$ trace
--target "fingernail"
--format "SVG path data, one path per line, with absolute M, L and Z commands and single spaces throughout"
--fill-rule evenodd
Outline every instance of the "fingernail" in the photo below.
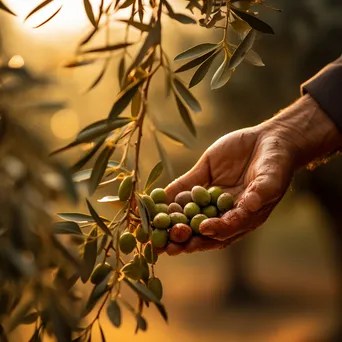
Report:
M 205 236 L 211 237 L 215 236 L 215 232 L 211 230 L 205 229 L 206 230 L 202 229 L 202 231 L 200 228 L 200 233 Z

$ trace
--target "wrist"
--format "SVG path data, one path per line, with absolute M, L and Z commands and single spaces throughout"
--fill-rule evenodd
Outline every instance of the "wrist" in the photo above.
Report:
M 296 168 L 304 166 L 318 158 L 322 158 L 330 153 L 337 151 L 342 145 L 342 135 L 338 130 L 336 126 L 320 107 L 316 101 L 308 94 L 307 94 L 279 113 L 271 119 L 264 123 L 266 129 L 280 138 L 285 141 L 294 159 L 294 164 Z

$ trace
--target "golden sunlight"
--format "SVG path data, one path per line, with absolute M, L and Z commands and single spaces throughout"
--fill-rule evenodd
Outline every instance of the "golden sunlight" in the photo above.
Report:
M 79 118 L 77 114 L 73 110 L 69 109 L 64 109 L 59 111 L 52 116 L 50 122 L 51 131 L 57 138 L 62 139 L 69 139 L 77 133 L 79 129 Z

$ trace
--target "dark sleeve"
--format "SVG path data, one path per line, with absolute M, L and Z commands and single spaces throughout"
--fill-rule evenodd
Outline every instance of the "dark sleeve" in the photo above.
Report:
M 342 55 L 339 59 L 329 64 L 316 75 L 314 77 L 302 84 L 301 89 L 302 94 L 309 93 L 318 103 L 327 115 L 329 116 L 342 133 Z

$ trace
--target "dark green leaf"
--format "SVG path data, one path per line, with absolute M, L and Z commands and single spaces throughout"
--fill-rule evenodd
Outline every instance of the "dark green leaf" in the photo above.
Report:
M 109 230 L 107 226 L 101 218 L 97 213 L 88 200 L 86 200 L 86 201 L 88 208 L 89 211 L 91 215 L 94 219 L 100 229 L 106 234 L 110 236 L 112 235 L 111 231 Z
M 54 223 L 53 228 L 53 232 L 56 234 L 71 234 L 82 235 L 83 237 L 83 234 L 80 229 L 77 223 L 72 221 L 67 221 L 65 222 L 58 222 Z
M 92 6 L 89 0 L 83 0 L 85 10 L 88 18 L 91 23 L 95 28 L 97 27 L 97 23 L 95 18 Z
M 147 329 L 147 323 L 145 319 L 139 314 L 136 314 L 137 326 L 137 330 L 139 330 L 146 331 Z
M 125 276 L 134 280 L 139 280 L 141 279 L 143 270 L 142 269 L 138 263 L 127 263 L 121 270 L 121 272 L 124 273 Z
M 88 92 L 96 87 L 100 82 L 104 76 L 109 65 L 109 58 L 104 64 L 102 69 L 98 76 L 97 77 L 89 87 L 86 91 L 87 92 Z
M 173 13 L 171 16 L 169 13 L 169 16 L 173 19 L 174 19 L 183 24 L 196 24 L 196 20 L 186 15 L 179 13 Z
M 252 29 L 251 29 L 245 38 L 240 44 L 234 52 L 230 59 L 229 64 L 229 69 L 231 70 L 236 68 L 244 59 L 246 55 L 251 49 L 255 41 L 256 35 L 256 31 Z
M 125 48 L 133 44 L 134 43 L 117 43 L 119 44 L 110 45 L 103 47 L 90 49 L 88 50 L 82 51 L 82 53 L 97 53 L 109 51 L 114 51 L 120 49 Z
M 22 318 L 20 323 L 23 324 L 28 325 L 33 323 L 36 322 L 36 321 L 38 317 L 38 313 L 37 312 L 33 312 L 29 314 Z
M 123 56 L 120 61 L 119 64 L 118 71 L 119 85 L 121 90 L 122 90 L 124 82 L 125 68 L 125 56 Z
M 13 12 L 4 4 L 2 3 L 4 2 L 0 1 L 0 10 L 4 10 L 6 12 L 15 16 L 17 15 Z
M 185 142 L 183 137 L 181 138 L 175 134 L 173 133 L 175 132 L 169 132 L 163 129 L 159 128 L 158 127 L 158 131 L 165 135 L 172 140 L 178 144 L 184 146 L 188 148 L 190 148 L 190 144 L 187 142 Z
M 101 240 L 100 244 L 98 248 L 98 254 L 99 256 L 104 249 L 107 244 L 108 240 L 108 235 L 103 235 L 102 239 Z
M 123 279 L 130 288 L 137 293 L 142 300 L 149 302 L 153 302 L 165 320 L 166 322 L 167 320 L 167 313 L 164 306 L 152 292 L 144 285 L 140 283 L 135 281 L 131 281 L 130 279 L 126 278 Z
M 33 27 L 34 28 L 38 28 L 44 25 L 52 19 L 59 13 L 63 6 L 63 3 L 54 13 L 43 22 L 42 23 L 38 25 Z
M 120 327 L 122 318 L 121 317 L 121 310 L 116 300 L 111 300 L 108 305 L 107 308 L 107 314 L 110 320 L 115 327 Z
M 265 66 L 265 65 L 262 60 L 258 53 L 257 54 L 254 50 L 250 50 L 245 57 L 244 61 L 249 63 L 255 66 L 257 66 L 261 67 Z
M 90 125 L 81 131 L 73 142 L 51 153 L 54 154 L 59 153 L 77 145 L 84 143 L 90 142 L 98 138 L 100 138 L 114 130 L 122 127 L 126 125 L 132 121 L 128 118 L 118 118 L 112 121 L 105 120 L 101 120 L 97 122 Z
M 140 111 L 142 100 L 140 91 L 137 91 L 134 96 L 131 103 L 131 116 L 133 117 L 137 117 L 140 112 Z
M 97 324 L 99 324 L 99 328 L 101 337 L 101 341 L 104 342 L 106 342 L 106 340 L 102 326 L 101 327 L 100 323 Z
M 202 81 L 208 72 L 215 58 L 220 51 L 220 50 L 216 52 L 201 64 L 194 74 L 190 81 L 189 88 L 191 88 L 196 85 L 201 81 Z
M 138 208 L 140 217 L 141 219 L 142 226 L 145 233 L 149 233 L 150 221 L 148 209 L 145 206 L 139 195 L 140 194 L 135 194 L 135 198 L 137 203 Z
M 95 221 L 93 217 L 89 215 L 80 213 L 58 213 L 57 215 L 61 218 L 65 220 L 68 220 L 78 222 L 93 222 Z M 109 220 L 103 217 L 101 217 L 102 220 L 106 222 L 109 222 Z
M 26 20 L 41 9 L 43 8 L 54 1 L 55 0 L 46 0 L 44 1 L 33 9 L 26 17 L 25 20 Z
M 119 9 L 127 8 L 128 7 L 134 3 L 136 1 L 134 0 L 126 0 L 123 4 L 119 6 Z
M 204 54 L 216 49 L 218 46 L 218 44 L 207 43 L 203 43 L 195 46 L 181 53 L 174 58 L 174 61 L 179 61 L 191 58 L 195 58 L 203 55 Z
M 202 109 L 201 106 L 197 100 L 188 89 L 178 78 L 174 77 L 173 79 L 173 83 L 174 87 L 177 91 L 178 94 L 185 102 L 194 112 L 201 112 Z
M 151 26 L 143 23 L 134 21 L 135 20 L 129 19 L 131 20 L 119 20 L 122 22 L 126 23 L 131 26 L 143 32 L 149 32 L 151 30 Z
M 88 180 L 90 177 L 93 169 L 88 169 L 77 172 L 73 176 L 73 181 L 76 182 L 80 182 Z M 116 167 L 120 164 L 119 162 L 109 161 L 107 165 L 106 169 Z M 120 168 L 119 171 L 126 171 L 126 169 L 122 168 Z
M 229 80 L 231 76 L 232 72 L 229 67 L 229 59 L 227 54 L 225 51 L 225 56 L 224 60 L 220 66 L 215 73 L 211 81 L 211 89 L 217 89 L 221 87 L 226 84 Z
M 98 31 L 98 27 L 94 27 L 90 33 L 81 41 L 79 45 L 82 46 L 88 43 L 94 36 Z
M 178 110 L 183 120 L 183 121 L 189 130 L 192 134 L 192 135 L 196 137 L 197 134 L 196 129 L 191 118 L 189 111 L 185 106 L 181 100 L 179 98 L 177 94 L 175 94 L 175 97 Z
M 90 151 L 86 153 L 83 157 L 70 168 L 72 173 L 74 173 L 76 172 L 84 166 L 96 153 L 105 141 L 105 138 L 102 138 L 96 143 L 94 147 L 90 149 Z M 82 179 L 80 179 L 81 176 L 76 174 L 73 175 L 73 180 L 77 182 L 78 181 L 82 181 Z M 88 177 L 89 179 L 91 172 L 91 169 Z
M 92 195 L 95 191 L 100 183 L 106 171 L 109 159 L 112 155 L 114 153 L 115 147 L 116 146 L 106 146 L 101 152 L 98 157 L 96 161 L 92 170 L 92 171 L 88 185 L 88 190 L 90 195 Z
M 189 70 L 204 62 L 206 60 L 216 52 L 216 49 L 213 50 L 207 53 L 202 56 L 198 57 L 193 60 L 188 62 L 174 71 L 177 73 Z
M 34 333 L 30 339 L 29 342 L 41 342 L 41 333 L 40 335 L 41 330 L 40 329 L 36 329 Z M 5 342 L 6 341 L 2 341 L 0 340 L 1 342 Z
M 153 168 L 151 171 L 145 184 L 144 191 L 147 191 L 160 176 L 162 174 L 163 170 L 163 165 L 161 161 L 159 161 Z
M 97 256 L 97 226 L 93 227 L 89 236 L 86 241 L 84 248 L 84 253 L 83 257 L 84 265 L 83 271 L 81 275 L 81 279 L 83 283 L 86 283 L 90 277 L 91 274 L 94 268 Z
M 127 72 L 128 73 L 132 71 L 135 68 L 142 62 L 146 55 L 149 49 L 159 44 L 161 40 L 161 27 L 159 21 L 152 29 L 148 34 L 148 35 L 145 41 L 136 57 L 134 61 Z
M 156 134 L 154 134 L 154 138 L 158 153 L 168 174 L 171 179 L 174 179 L 175 177 L 174 171 L 169 158 L 167 155 L 167 154 L 159 140 Z
M 86 314 L 90 313 L 97 303 L 109 289 L 108 281 L 111 275 L 108 275 L 102 282 L 94 287 L 91 293 L 85 308 L 85 314 Z
M 243 20 L 249 24 L 252 28 L 258 31 L 268 34 L 274 34 L 274 31 L 271 26 L 264 22 L 258 18 L 248 13 L 239 10 L 235 8 L 232 8 L 232 11 L 237 15 Z
M 116 119 L 125 109 L 128 105 L 134 96 L 140 86 L 146 81 L 147 77 L 143 77 L 143 78 L 136 81 L 132 83 L 119 93 L 111 110 L 109 114 L 108 119 L 111 121 Z

